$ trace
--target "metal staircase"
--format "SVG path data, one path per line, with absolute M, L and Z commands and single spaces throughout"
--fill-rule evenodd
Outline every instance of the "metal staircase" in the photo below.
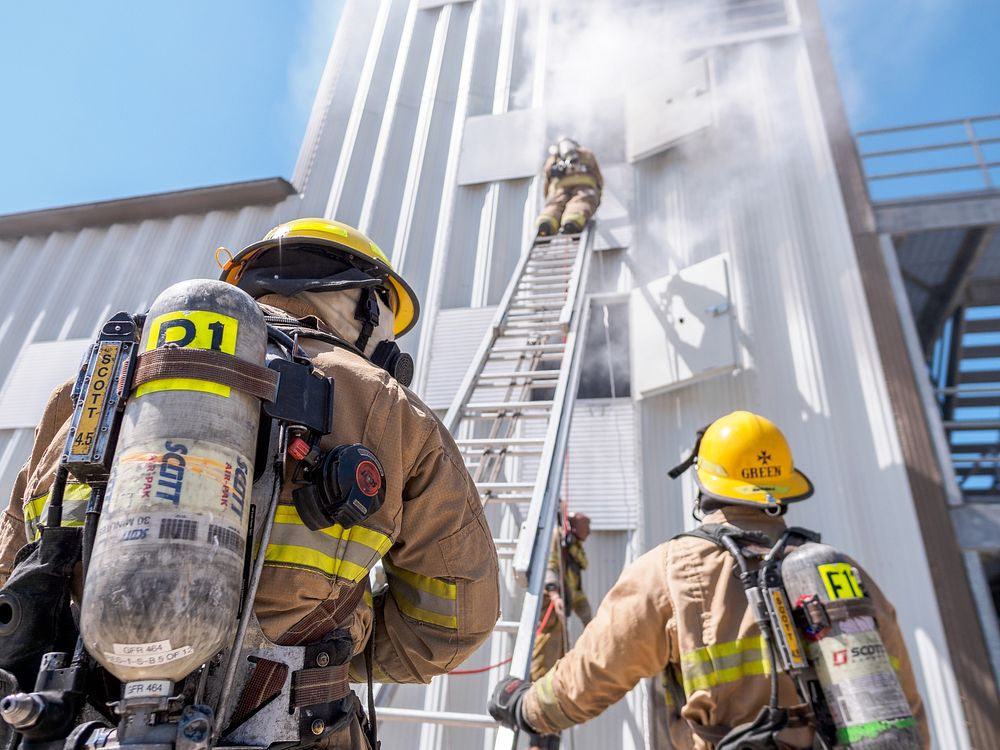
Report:
M 936 392 L 942 411 L 943 425 L 948 435 L 956 477 L 966 499 L 981 502 L 997 502 L 1000 498 L 1000 319 L 994 307 L 961 307 L 952 316 L 947 341 L 947 354 L 936 362 L 938 372 L 931 374 L 939 384 Z
M 591 252 L 591 224 L 580 234 L 536 239 L 520 259 L 489 332 L 485 336 L 445 418 L 485 504 L 501 562 L 502 614 L 491 638 L 469 662 L 487 660 L 479 678 L 460 685 L 465 705 L 477 706 L 476 712 L 444 711 L 450 681 L 469 680 L 468 676 L 438 676 L 425 691 L 423 709 L 407 709 L 390 706 L 396 686 L 384 685 L 380 691 L 378 717 L 381 721 L 421 723 L 419 748 L 440 747 L 442 726 L 495 729 L 499 726 L 485 711 L 488 697 L 499 677 L 509 673 L 527 678 L 544 584 L 544 575 L 557 513 L 573 400 L 579 379 L 583 338 L 589 312 L 584 292 Z M 510 750 L 518 739 L 512 731 L 500 727 L 493 738 L 487 731 L 481 746 Z

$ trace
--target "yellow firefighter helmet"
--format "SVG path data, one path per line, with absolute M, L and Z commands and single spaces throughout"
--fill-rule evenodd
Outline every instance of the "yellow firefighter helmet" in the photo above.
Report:
M 692 464 L 696 464 L 696 482 L 703 495 L 720 502 L 772 508 L 807 498 L 813 494 L 813 485 L 804 473 L 795 468 L 790 448 L 782 432 L 772 421 L 747 411 L 736 411 L 718 419 L 706 428 L 699 438 L 691 458 L 670 472 L 675 478 Z
M 388 258 L 373 241 L 360 231 L 341 222 L 320 218 L 303 218 L 286 222 L 269 231 L 262 240 L 246 247 L 224 265 L 221 280 L 234 284 L 256 297 L 271 293 L 290 295 L 303 291 L 317 292 L 376 287 L 386 296 L 388 305 L 394 314 L 394 336 L 398 338 L 414 327 L 419 315 L 419 303 L 411 287 L 394 271 Z

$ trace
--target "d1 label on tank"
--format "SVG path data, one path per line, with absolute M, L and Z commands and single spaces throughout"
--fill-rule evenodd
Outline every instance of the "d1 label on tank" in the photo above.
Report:
M 148 332 L 143 349 L 147 351 L 168 346 L 215 351 L 235 356 L 239 320 L 217 312 L 203 311 L 174 311 L 157 316 L 148 326 Z M 228 398 L 231 392 L 230 386 L 206 380 L 191 378 L 160 378 L 141 385 L 136 392 L 137 398 L 152 392 L 178 390 L 197 391 L 214 394 Z
M 112 516 L 119 511 L 161 509 L 173 509 L 186 512 L 209 512 L 234 521 L 242 528 L 244 524 L 246 505 L 252 482 L 251 460 L 232 449 L 212 442 L 182 438 L 166 438 L 133 445 L 116 459 L 114 493 L 109 493 L 108 507 Z

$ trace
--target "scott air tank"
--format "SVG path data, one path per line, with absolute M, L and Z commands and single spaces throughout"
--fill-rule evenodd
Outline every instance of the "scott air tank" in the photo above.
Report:
M 139 385 L 127 404 L 83 594 L 80 631 L 90 654 L 121 681 L 182 679 L 217 653 L 235 632 L 242 579 L 260 401 L 247 393 L 209 380 L 169 377 Z M 229 284 L 208 280 L 192 280 L 173 285 L 158 296 L 147 315 L 139 352 L 165 347 L 215 350 L 263 366 L 267 339 L 264 317 L 251 296 Z
M 919 731 L 878 630 L 871 599 L 865 593 L 859 575 L 849 559 L 831 546 L 809 542 L 789 553 L 782 561 L 781 574 L 790 601 L 808 625 L 805 632 L 808 658 L 820 684 L 835 731 L 837 747 L 903 750 L 922 748 Z

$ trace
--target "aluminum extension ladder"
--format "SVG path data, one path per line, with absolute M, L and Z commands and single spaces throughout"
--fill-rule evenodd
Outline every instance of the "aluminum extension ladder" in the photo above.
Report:
M 589 312 L 584 289 L 588 274 L 593 223 L 580 234 L 538 238 L 522 255 L 491 324 L 445 418 L 486 506 L 501 563 L 502 612 L 491 639 L 476 654 L 488 654 L 488 665 L 509 661 L 509 673 L 524 678 L 529 674 L 535 630 L 544 593 L 544 578 L 557 513 L 573 402 L 579 381 L 583 344 Z M 426 688 L 423 710 L 391 707 L 395 686 L 382 686 L 377 717 L 382 721 L 421 723 L 420 750 L 442 747 L 441 726 L 495 729 L 494 750 L 513 750 L 517 739 L 514 732 L 499 726 L 486 711 L 487 700 L 498 679 L 508 673 L 506 663 L 467 687 L 477 693 L 473 702 L 465 695 L 465 704 L 477 706 L 474 712 L 444 712 L 449 682 L 465 691 L 464 677 L 442 675 Z M 483 750 L 491 746 L 489 730 L 482 741 Z

